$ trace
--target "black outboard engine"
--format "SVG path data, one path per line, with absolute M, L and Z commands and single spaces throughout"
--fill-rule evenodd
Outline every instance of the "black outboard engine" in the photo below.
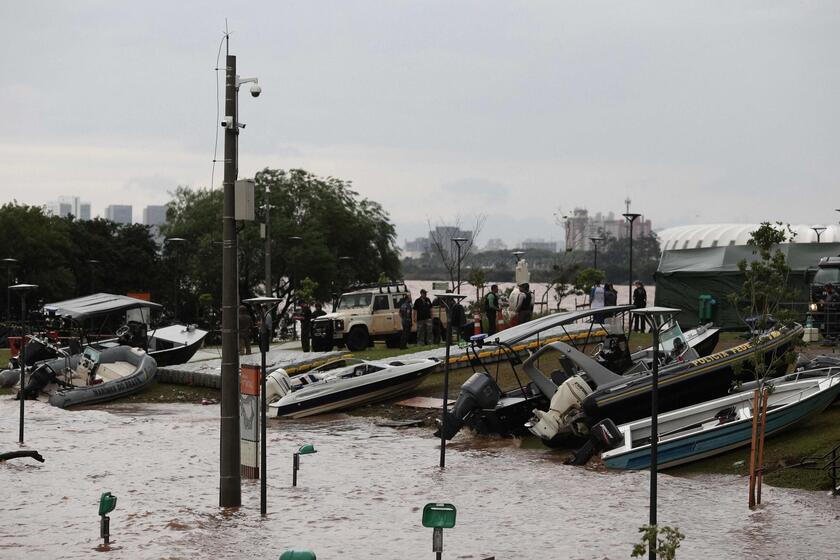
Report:
M 22 392 L 24 399 L 36 399 L 40 391 L 56 380 L 56 372 L 46 363 L 35 369 L 30 376 L 29 381 Z M 18 398 L 21 398 L 19 393 Z
M 497 384 L 487 372 L 476 372 L 462 385 L 459 396 L 451 411 L 446 412 L 444 424 L 435 434 L 439 438 L 442 431 L 445 439 L 451 440 L 465 424 L 466 419 L 477 409 L 495 408 L 501 396 L 501 391 Z
M 26 345 L 26 366 L 32 366 L 37 362 L 57 357 L 57 354 L 41 341 L 36 338 L 29 338 Z
M 579 465 L 584 465 L 597 453 L 612 449 L 618 445 L 623 441 L 623 435 L 612 420 L 606 419 L 595 424 L 590 430 L 590 437 L 582 447 L 576 451 L 571 459 L 566 461 L 566 464 Z

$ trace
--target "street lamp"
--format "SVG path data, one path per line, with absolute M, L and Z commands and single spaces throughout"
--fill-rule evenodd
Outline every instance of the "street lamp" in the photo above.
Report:
M 658 396 L 659 362 L 658 357 L 661 331 L 671 324 L 675 316 L 679 313 L 678 309 L 658 307 L 650 307 L 641 309 L 634 309 L 633 313 L 643 316 L 650 327 L 653 340 L 653 357 L 652 362 L 651 387 L 650 472 L 649 526 L 657 526 L 657 483 L 658 461 Z M 649 559 L 656 560 L 656 547 L 654 542 L 648 544 Z
M 457 279 L 456 292 L 460 295 L 461 277 L 461 244 L 470 241 L 464 237 L 455 237 L 450 240 L 457 245 Z
M 820 239 L 821 235 L 827 228 L 824 226 L 817 225 L 810 228 L 816 233 L 817 237 L 817 243 L 820 243 Z
M 26 318 L 27 314 L 26 305 L 26 298 L 29 292 L 36 290 L 39 286 L 32 284 L 17 284 L 8 288 L 18 293 L 21 301 L 21 343 L 19 359 L 21 368 L 20 375 L 20 390 L 18 396 L 20 403 L 19 430 L 19 443 L 24 444 L 24 412 L 25 394 L 24 390 L 26 386 L 25 370 L 26 364 Z
M 249 91 L 253 97 L 260 96 L 261 89 L 256 78 L 240 79 L 236 72 L 236 56 L 227 54 L 225 65 L 226 78 L 225 95 L 225 118 L 220 124 L 225 128 L 224 159 L 223 203 L 222 221 L 223 225 L 222 341 L 221 407 L 220 416 L 220 482 L 219 507 L 239 507 L 241 503 L 239 400 L 238 310 L 237 253 L 235 187 L 238 171 L 238 140 L 240 124 L 238 120 L 238 94 L 240 86 L 245 83 L 253 83 Z M 229 53 L 229 34 L 226 38 Z
M 450 349 L 452 338 L 452 323 L 450 319 L 447 324 L 446 347 L 444 369 L 444 386 L 442 412 L 440 434 L 441 434 L 440 455 L 440 460 L 439 465 L 441 469 L 445 468 L 446 435 L 448 431 L 446 426 L 449 413 L 447 404 L 448 402 L 448 388 L 450 365 Z M 443 294 L 436 294 L 435 298 L 440 300 L 446 307 L 448 318 L 453 316 L 452 310 L 456 304 L 466 297 L 466 295 L 455 294 L 451 293 L 445 293 Z
M 266 297 L 258 297 L 242 300 L 242 302 L 252 307 L 258 307 L 261 319 L 260 330 L 261 374 L 260 378 L 261 382 L 260 391 L 261 399 L 260 404 L 261 410 L 260 427 L 260 507 L 262 516 L 266 516 L 267 504 L 267 498 L 266 481 L 268 472 L 266 456 L 267 452 L 266 437 L 266 357 L 269 348 L 271 328 L 269 322 L 272 308 L 282 301 L 280 298 Z
M 590 241 L 592 242 L 594 249 L 594 256 L 593 269 L 597 269 L 598 242 L 604 241 L 604 237 L 589 237 Z
M 173 269 L 174 291 L 173 295 L 174 315 L 176 322 L 179 317 L 179 302 L 180 280 L 180 269 L 176 270 L 177 266 L 177 260 L 174 255 L 174 244 L 176 245 L 184 243 L 188 240 L 184 238 L 178 237 L 169 237 L 164 240 L 169 248 L 170 254 L 174 264 Z
M 641 214 L 628 212 L 622 214 L 629 223 L 629 303 L 632 304 L 633 290 L 633 274 L 632 270 L 633 258 L 633 225 L 635 220 L 641 216 Z
M 6 313 L 5 317 L 6 321 L 10 321 L 10 297 L 11 275 L 11 270 L 18 262 L 18 260 L 10 257 L 2 259 L 2 261 L 6 266 L 7 272 L 7 283 L 6 306 Z

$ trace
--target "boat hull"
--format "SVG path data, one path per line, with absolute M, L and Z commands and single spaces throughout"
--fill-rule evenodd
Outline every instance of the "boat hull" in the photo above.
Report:
M 661 470 L 717 455 L 749 444 L 752 439 L 752 416 L 724 424 L 714 428 L 682 437 L 659 441 L 657 452 L 657 469 Z M 831 387 L 792 404 L 768 411 L 766 419 L 766 436 L 773 435 L 825 410 L 840 393 L 840 382 L 835 379 Z M 636 449 L 613 455 L 605 453 L 604 464 L 610 468 L 635 470 L 642 469 L 649 469 L 651 465 L 651 450 L 649 444 Z

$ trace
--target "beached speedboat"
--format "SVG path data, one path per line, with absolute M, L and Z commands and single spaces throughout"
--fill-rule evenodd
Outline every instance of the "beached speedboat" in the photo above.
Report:
M 52 360 L 40 362 L 33 367 L 31 374 L 27 374 L 23 393 L 27 399 L 47 400 L 51 404 L 60 408 L 99 403 L 130 395 L 143 390 L 153 381 L 156 373 L 156 362 L 143 349 L 120 346 L 100 351 L 88 346 L 81 354 L 62 356 Z
M 386 361 L 372 361 L 357 359 L 336 359 L 305 373 L 289 377 L 283 368 L 271 372 L 267 377 L 266 397 L 273 415 L 296 418 L 351 408 L 377 401 L 386 400 L 414 389 L 440 362 L 433 359 L 393 359 Z
M 658 439 L 657 462 L 658 469 L 664 469 L 719 454 L 751 443 L 754 406 L 754 391 L 746 390 L 714 400 L 658 415 Z M 769 436 L 823 411 L 840 393 L 840 366 L 792 374 L 770 382 L 772 388 L 768 398 L 765 434 Z M 619 469 L 648 469 L 651 463 L 651 417 L 616 427 L 619 433 L 617 446 L 601 454 L 602 461 L 609 467 Z
M 652 384 L 651 364 L 641 360 L 623 376 L 612 373 L 573 349 L 550 345 L 564 356 L 569 365 L 562 380 L 545 376 L 536 366 L 539 351 L 526 371 L 543 393 L 552 397 L 548 409 L 535 409 L 527 426 L 530 432 L 539 437 L 548 445 L 559 445 L 570 437 L 587 437 L 590 426 L 609 417 L 615 424 L 624 423 L 643 418 L 650 413 L 650 396 Z M 659 409 L 665 412 L 719 398 L 728 394 L 741 369 L 749 371 L 751 362 L 759 356 L 767 366 L 774 362 L 786 366 L 787 362 L 778 358 L 792 348 L 794 341 L 802 336 L 803 328 L 797 325 L 780 327 L 738 346 L 703 357 L 695 357 L 685 353 L 685 345 L 676 343 L 677 339 L 667 329 L 662 336 L 671 350 L 661 357 L 658 375 Z M 648 312 L 660 311 L 662 315 L 675 314 L 680 310 L 648 308 Z
M 471 363 L 481 363 L 476 346 L 497 346 L 508 356 L 518 386 L 504 391 L 486 370 L 477 371 L 462 385 L 459 397 L 446 416 L 445 438 L 451 439 L 464 425 L 481 434 L 519 435 L 527 433 L 526 424 L 533 416 L 534 410 L 547 410 L 558 386 L 584 369 L 605 383 L 638 368 L 650 368 L 654 353 L 650 347 L 630 354 L 627 337 L 620 326 L 630 321 L 620 320 L 621 316 L 634 308 L 630 304 L 552 314 L 501 332 L 493 337 L 476 337 L 472 349 L 475 356 Z M 719 329 L 706 325 L 683 333 L 676 321 L 660 339 L 659 355 L 676 355 L 675 360 L 698 358 L 712 351 L 719 338 Z M 514 345 L 536 336 L 563 338 L 545 346 L 523 362 L 519 358 Z M 541 357 L 544 363 L 557 364 L 547 379 L 537 368 Z M 546 354 L 557 349 L 562 353 L 559 360 L 546 362 Z M 528 378 L 521 378 L 516 368 L 520 363 Z M 580 388 L 582 397 L 592 390 Z

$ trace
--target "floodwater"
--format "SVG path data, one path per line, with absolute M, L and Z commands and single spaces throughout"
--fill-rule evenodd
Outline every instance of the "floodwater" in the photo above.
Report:
M 321 558 L 432 558 L 431 531 L 420 526 L 422 505 L 430 501 L 448 501 L 458 508 L 457 526 L 444 532 L 444 558 L 476 558 L 627 559 L 648 516 L 648 473 L 603 473 L 562 465 L 549 450 L 518 448 L 516 441 L 459 435 L 447 448 L 447 469 L 438 470 L 439 445 L 426 428 L 397 429 L 374 426 L 375 419 L 338 415 L 295 421 L 269 422 L 269 516 L 262 520 L 259 514 L 259 483 L 243 482 L 243 508 L 226 513 L 218 508 L 218 405 L 168 404 L 111 405 L 95 410 L 63 411 L 42 403 L 27 403 L 27 445 L 46 457 L 44 465 L 25 458 L 0 463 L 0 558 L 184 558 L 276 558 L 287 548 L 310 548 Z M 840 501 L 825 494 L 764 488 L 764 505 L 754 512 L 747 509 L 747 480 L 733 477 L 676 478 L 659 475 L 659 523 L 679 527 L 687 536 L 677 557 L 681 559 L 834 558 L 840 541 Z M 99 553 L 98 498 L 106 490 L 119 497 L 116 509 L 111 515 L 112 549 Z M 0 399 L 0 451 L 17 450 L 17 402 Z M 302 443 L 313 443 L 319 453 L 302 456 L 298 488 L 291 488 L 292 453 Z

